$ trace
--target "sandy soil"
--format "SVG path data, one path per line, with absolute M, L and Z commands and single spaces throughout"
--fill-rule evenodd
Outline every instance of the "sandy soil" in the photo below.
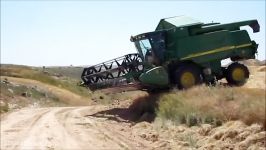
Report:
M 257 88 L 266 90 L 266 67 L 265 65 L 263 66 L 248 66 L 250 72 L 250 76 L 248 80 L 247 79 L 247 83 L 242 87 L 247 88 Z
M 130 120 L 130 115 L 127 109 L 97 105 L 93 106 L 79 107 L 61 107 L 22 109 L 5 116 L 1 118 L 1 149 L 50 149 L 127 149 L 205 149 L 209 150 L 214 149 L 259 149 L 263 150 L 265 146 L 266 134 L 262 127 L 256 124 L 248 126 L 238 121 L 231 121 L 219 127 L 214 127 L 205 123 L 200 126 L 188 127 L 184 125 L 177 126 L 169 124 L 161 126 L 158 120 L 153 123 L 143 122 L 136 123 Z
M 149 147 L 149 143 L 144 142 L 140 137 L 136 137 L 126 136 L 129 134 L 125 128 L 124 130 L 123 122 L 119 122 L 106 119 L 108 118 L 101 118 L 90 116 L 97 111 L 104 109 L 104 106 L 89 106 L 87 107 L 64 107 L 24 109 L 14 112 L 6 116 L 1 119 L 1 149 L 132 149 L 134 148 L 141 149 Z

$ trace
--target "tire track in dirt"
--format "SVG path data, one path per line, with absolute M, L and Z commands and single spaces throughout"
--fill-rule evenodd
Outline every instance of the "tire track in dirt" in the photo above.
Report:
M 106 107 L 99 105 L 95 106 L 79 107 L 60 107 L 40 108 L 19 110 L 19 111 L 8 114 L 1 122 L 1 145 L 1 149 L 93 149 L 141 149 L 149 147 L 146 143 L 137 138 L 133 138 L 126 134 L 119 134 L 121 128 L 117 127 L 122 125 L 118 122 L 113 122 L 103 118 L 91 117 L 93 116 L 88 117 L 85 115 L 94 113 L 96 111 L 102 111 Z M 13 118 L 20 118 L 17 120 Z
M 81 112 L 88 112 L 98 106 L 93 106 L 88 109 L 88 107 L 83 107 L 75 109 L 71 111 L 67 111 L 62 113 L 63 114 L 57 114 L 58 120 L 61 120 L 63 125 L 65 126 L 66 130 L 68 130 L 72 137 L 73 137 L 78 141 L 83 141 L 80 143 L 93 143 L 93 145 L 88 146 L 97 149 L 108 149 L 112 148 L 117 149 L 133 149 L 137 147 L 145 147 L 143 144 L 139 143 L 134 140 L 130 139 L 128 139 L 128 137 L 118 133 L 114 131 L 113 124 L 111 124 L 108 120 L 106 123 L 106 120 L 92 117 L 84 117 L 84 114 Z M 93 134 L 93 138 L 87 137 L 88 134 Z M 88 145 L 84 145 L 81 147 L 85 147 L 89 145 L 87 144 Z M 73 126 L 75 126 L 75 130 L 73 130 Z
M 46 115 L 41 118 L 31 130 L 28 134 L 28 135 L 21 144 L 20 147 L 22 149 L 26 148 L 27 149 L 68 149 L 69 147 L 73 147 L 76 149 L 81 149 L 81 148 L 76 140 L 71 137 L 62 125 L 58 121 L 55 115 L 66 111 L 74 109 L 75 108 L 62 107 L 64 108 L 52 108 Z
M 38 121 L 41 117 L 47 113 L 48 113 L 48 110 L 46 109 L 42 109 L 38 112 L 37 112 L 34 114 L 28 113 L 31 111 L 26 110 L 22 110 L 10 115 L 4 119 L 2 120 L 1 118 L 1 137 L 5 137 L 3 138 L 1 138 L 1 149 L 17 149 L 20 143 L 20 141 L 22 141 L 25 136 Z M 26 116 L 26 117 L 23 116 L 27 115 Z M 14 117 L 17 116 L 19 117 Z

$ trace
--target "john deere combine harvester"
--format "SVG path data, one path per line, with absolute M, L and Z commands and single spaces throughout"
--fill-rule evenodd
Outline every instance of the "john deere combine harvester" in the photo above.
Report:
M 161 19 L 154 32 L 144 33 L 136 36 L 132 36 L 130 40 L 135 44 L 138 53 L 130 54 L 86 68 L 84 70 L 81 77 L 85 85 L 92 89 L 107 88 L 105 87 L 114 86 L 131 83 L 139 83 L 146 88 L 163 88 L 175 86 L 181 89 L 190 87 L 203 82 L 208 83 L 212 83 L 225 77 L 229 84 L 238 85 L 244 83 L 249 76 L 248 68 L 244 65 L 237 62 L 238 60 L 254 59 L 257 52 L 258 44 L 250 39 L 248 32 L 239 28 L 243 26 L 250 26 L 254 33 L 259 32 L 260 28 L 257 20 L 250 20 L 225 24 L 215 23 L 211 23 L 205 24 L 196 20 L 182 16 Z M 221 61 L 230 58 L 233 62 L 227 67 L 221 67 Z

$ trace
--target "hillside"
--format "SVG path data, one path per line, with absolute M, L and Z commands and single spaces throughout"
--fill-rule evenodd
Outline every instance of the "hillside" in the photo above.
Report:
M 123 99 L 128 99 L 134 95 L 143 92 L 137 91 L 131 91 L 124 93 L 103 93 L 100 91 L 93 92 L 88 89 L 84 87 L 79 86 L 80 79 L 77 77 L 80 76 L 77 71 L 81 72 L 82 69 L 78 67 L 49 67 L 44 69 L 41 67 L 34 67 L 18 65 L 2 64 L 0 69 L 1 85 L 1 112 L 4 112 L 19 108 L 36 105 L 39 103 L 43 104 L 37 107 L 48 106 L 64 106 L 87 105 L 91 103 L 96 104 L 96 103 L 107 104 L 113 103 L 114 100 Z
M 70 69 L 63 73 L 59 68 L 53 68 L 53 71 L 48 69 L 43 72 L 42 68 L 34 67 L 11 65 L 1 66 L 1 138 L 1 149 L 81 149 L 85 147 L 92 147 L 98 149 L 208 149 L 262 149 L 266 146 L 265 141 L 266 134 L 265 129 L 266 125 L 265 116 L 265 87 L 266 83 L 265 78 L 265 65 L 255 63 L 243 62 L 249 64 L 250 78 L 245 85 L 238 87 L 231 87 L 223 80 L 215 86 L 210 86 L 200 85 L 187 90 L 179 90 L 173 89 L 169 91 L 163 91 L 159 93 L 149 94 L 143 91 L 130 91 L 114 93 L 99 91 L 93 92 L 83 87 L 78 86 L 78 79 L 73 77 Z
M 60 67 L 62 66 L 53 66 L 49 67 L 45 67 L 45 69 L 44 70 L 52 74 L 56 75 L 60 77 L 61 76 L 63 76 L 71 78 L 78 80 L 80 80 L 81 74 L 83 70 L 83 67 L 66 66 Z

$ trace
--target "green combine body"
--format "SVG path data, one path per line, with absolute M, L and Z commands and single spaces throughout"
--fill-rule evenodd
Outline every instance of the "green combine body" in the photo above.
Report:
M 180 16 L 165 19 L 161 19 L 154 32 L 144 33 L 136 36 L 132 36 L 130 40 L 134 43 L 138 51 L 138 54 L 130 54 L 120 57 L 122 61 L 118 63 L 117 59 L 103 63 L 97 66 L 99 67 L 92 66 L 84 69 L 82 76 L 85 85 L 92 87 L 106 87 L 104 85 L 109 85 L 113 86 L 113 80 L 118 79 L 125 78 L 126 83 L 133 81 L 138 81 L 144 86 L 150 88 L 161 88 L 175 86 L 181 88 L 188 88 L 192 86 L 203 82 L 212 84 L 225 77 L 229 83 L 237 85 L 244 83 L 249 76 L 249 72 L 246 66 L 236 61 L 247 59 L 254 59 L 257 52 L 258 44 L 250 39 L 248 32 L 239 28 L 243 26 L 250 26 L 254 33 L 259 32 L 260 28 L 257 20 L 251 20 L 226 24 L 214 23 L 205 24 L 188 17 Z M 222 67 L 221 61 L 230 57 L 233 63 L 227 67 Z M 131 60 L 125 59 L 128 57 L 133 57 Z M 106 66 L 100 69 L 99 66 Z

